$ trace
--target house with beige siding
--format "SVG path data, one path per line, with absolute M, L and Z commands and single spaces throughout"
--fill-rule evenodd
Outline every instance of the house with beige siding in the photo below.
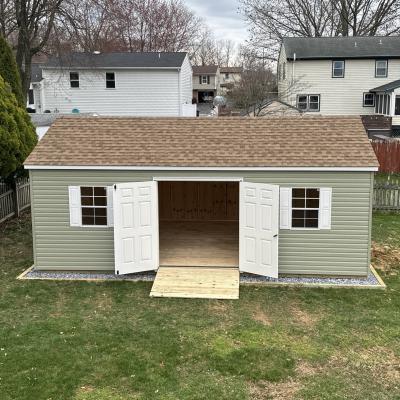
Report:
M 305 112 L 326 115 L 380 115 L 392 118 L 393 125 L 400 125 L 400 37 L 345 37 L 323 38 L 284 38 L 281 47 L 277 69 L 279 98 Z
M 217 276 L 244 273 L 276 278 L 285 274 L 368 277 L 369 271 L 372 198 L 374 173 L 379 165 L 366 135 L 360 117 L 309 117 L 251 118 L 236 117 L 206 118 L 160 118 L 64 117 L 57 119 L 24 163 L 30 174 L 34 253 L 34 269 L 60 271 L 113 271 L 117 274 L 131 274 L 152 271 L 160 272 L 162 268 L 191 267 L 190 277 L 203 273 L 201 268 L 210 267 Z
M 41 113 L 96 113 L 100 115 L 156 116 L 191 116 L 196 115 L 195 107 L 192 103 L 192 68 L 187 53 L 183 52 L 172 53 L 162 52 L 147 52 L 143 53 L 73 53 L 51 58 L 41 66 L 40 82 L 35 82 L 35 111 Z
M 193 99 L 199 103 L 212 102 L 215 96 L 220 95 L 219 67 L 216 65 L 203 65 L 201 66 L 193 66 Z
M 243 69 L 242 67 L 222 67 L 222 65 L 219 69 L 219 75 L 220 91 L 222 95 L 226 94 L 236 86 L 240 81 L 242 77 Z

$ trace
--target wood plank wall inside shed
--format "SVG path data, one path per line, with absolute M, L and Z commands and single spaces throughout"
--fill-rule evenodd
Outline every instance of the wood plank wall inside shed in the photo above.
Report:
M 237 221 L 239 217 L 239 186 L 238 182 L 182 182 L 176 181 L 172 182 L 158 181 L 159 199 L 159 210 L 160 220 L 165 220 L 182 221 L 186 220 L 195 221 Z

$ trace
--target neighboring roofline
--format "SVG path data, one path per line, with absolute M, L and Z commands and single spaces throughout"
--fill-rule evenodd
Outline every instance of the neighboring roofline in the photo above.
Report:
M 298 57 L 296 53 L 296 61 L 313 60 L 324 60 L 345 59 L 347 60 L 354 59 L 400 59 L 400 55 L 398 56 L 388 55 L 384 56 L 380 55 L 379 56 L 375 55 L 361 56 L 349 56 L 345 57 L 339 56 L 325 56 L 303 57 Z M 287 61 L 292 61 L 295 59 L 292 57 L 288 56 L 286 57 Z
M 302 171 L 337 172 L 369 172 L 378 171 L 378 167 L 297 167 L 221 167 L 217 166 L 213 167 L 194 167 L 186 166 L 188 167 L 150 166 L 88 166 L 70 165 L 72 166 L 64 165 L 34 165 L 28 164 L 23 167 L 30 170 L 38 169 L 36 170 L 135 170 L 154 171 L 158 170 L 167 171 Z
M 131 69 L 140 70 L 140 69 L 145 70 L 151 69 L 158 70 L 160 69 L 165 70 L 181 70 L 182 68 L 182 64 L 181 66 L 169 67 L 144 67 L 146 66 L 140 67 L 116 67 L 94 66 L 81 66 L 72 65 L 68 66 L 45 66 L 41 68 L 44 69 L 59 69 L 68 70 L 75 69 L 86 70 L 101 69 L 114 70 L 118 69 L 125 70 L 133 70 Z

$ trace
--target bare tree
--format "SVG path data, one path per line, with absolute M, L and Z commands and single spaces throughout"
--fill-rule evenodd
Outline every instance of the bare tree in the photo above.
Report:
M 256 115 L 258 115 L 260 106 L 262 104 L 268 99 L 276 98 L 277 96 L 276 77 L 270 69 L 259 68 L 255 70 L 247 70 L 243 72 L 241 79 L 227 95 L 229 102 L 236 108 L 244 110 L 248 113 L 252 112 Z
M 0 23 L 1 31 L 12 45 L 16 52 L 16 60 L 21 77 L 23 93 L 25 97 L 30 85 L 31 66 L 32 58 L 42 50 L 46 44 L 52 31 L 56 16 L 59 13 L 61 4 L 63 0 L 14 0 L 10 1 L 6 0 L 0 0 Z
M 241 0 L 241 9 L 250 25 L 251 41 L 253 48 L 264 49 L 264 58 L 275 60 L 277 56 L 277 50 L 283 37 L 290 36 L 320 37 L 325 36 L 372 35 L 380 34 L 388 35 L 400 32 L 400 0 Z
M 192 63 L 196 65 L 207 65 L 230 66 L 235 63 L 236 49 L 235 43 L 231 40 L 227 39 L 216 40 L 212 33 L 207 26 L 203 26 L 198 41 L 194 42 L 191 47 L 191 55 Z

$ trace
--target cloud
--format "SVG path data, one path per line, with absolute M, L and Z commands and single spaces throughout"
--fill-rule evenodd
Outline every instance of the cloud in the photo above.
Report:
M 237 0 L 186 0 L 186 5 L 194 11 L 198 16 L 202 18 L 212 31 L 217 39 L 231 39 L 238 43 L 243 42 L 248 36 L 245 22 L 242 15 L 238 13 L 239 4 Z

